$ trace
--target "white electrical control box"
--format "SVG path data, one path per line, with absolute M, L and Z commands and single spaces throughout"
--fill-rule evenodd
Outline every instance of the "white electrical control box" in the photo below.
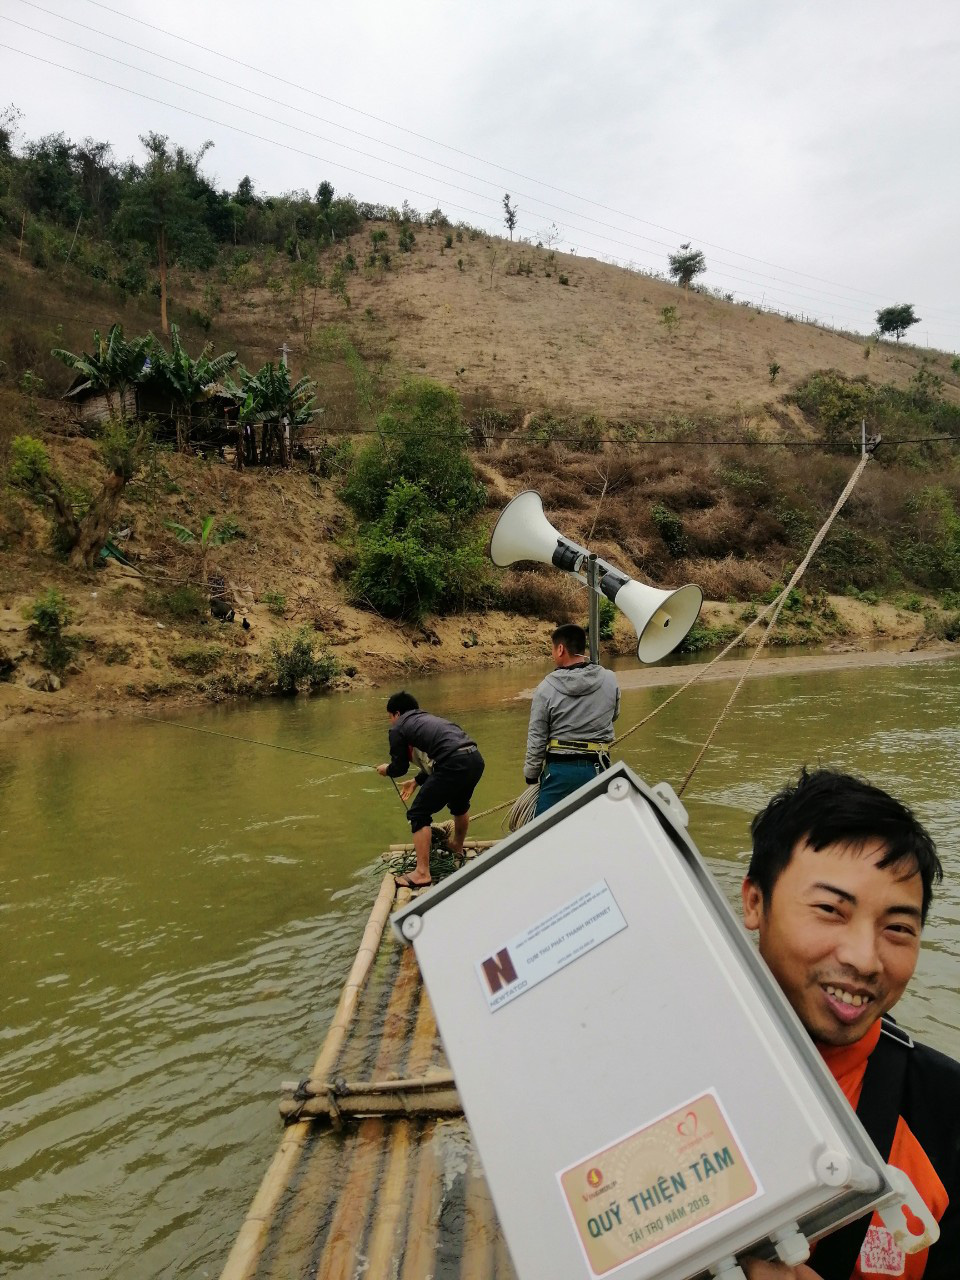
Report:
M 900 1204 L 895 1178 L 868 1138 L 685 831 L 686 814 L 669 787 L 649 788 L 622 762 L 400 910 L 392 918 L 397 936 L 413 945 L 504 1233 L 520 1279 L 578 1280 L 615 1274 L 625 1280 L 686 1280 L 704 1273 L 736 1275 L 735 1256 L 749 1251 L 795 1263 L 806 1256 L 806 1242 L 884 1202 Z

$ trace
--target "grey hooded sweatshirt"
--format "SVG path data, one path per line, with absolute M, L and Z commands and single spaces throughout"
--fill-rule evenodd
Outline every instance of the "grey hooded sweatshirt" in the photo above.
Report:
M 524 772 L 525 779 L 530 783 L 539 777 L 546 753 L 548 742 L 553 739 L 611 743 L 614 737 L 613 723 L 620 711 L 620 689 L 613 673 L 595 664 L 587 664 L 555 669 L 540 684 L 534 693 L 529 725 Z

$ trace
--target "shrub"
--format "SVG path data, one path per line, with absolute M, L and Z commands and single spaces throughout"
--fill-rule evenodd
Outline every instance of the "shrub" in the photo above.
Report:
M 281 593 L 272 591 L 269 591 L 262 594 L 260 598 L 261 602 L 266 604 L 271 614 L 277 616 L 281 616 L 285 613 L 287 601 L 286 596 Z
M 481 600 L 487 593 L 487 570 L 482 536 L 463 527 L 456 510 L 438 511 L 425 491 L 408 481 L 400 481 L 391 490 L 381 518 L 366 525 L 358 538 L 357 563 L 350 582 L 354 598 L 388 616 L 420 621 L 429 612 L 449 612 Z
M 870 411 L 874 400 L 874 390 L 864 378 L 849 380 L 835 370 L 826 370 L 811 375 L 795 392 L 793 398 L 802 411 L 815 418 L 822 427 L 826 445 L 833 448 L 847 443 L 851 435 L 858 434 L 862 417 Z
M 166 592 L 144 592 L 143 610 L 153 616 L 168 616 L 181 621 L 201 618 L 206 614 L 208 603 L 206 594 L 192 585 L 182 584 Z
M 599 601 L 599 620 L 598 639 L 608 641 L 613 639 L 617 611 L 615 603 L 603 596 Z
M 303 627 L 297 631 L 285 633 L 272 639 L 270 647 L 270 659 L 277 691 L 283 696 L 327 687 L 340 673 L 339 663 L 319 643 L 315 634 L 309 628 Z
M 72 620 L 72 613 L 63 595 L 52 587 L 24 609 L 24 616 L 31 623 L 27 633 L 40 644 L 42 666 L 60 675 L 75 656 L 80 644 L 80 637 L 64 635 L 64 629 Z
M 29 436 L 15 436 L 11 443 L 11 460 L 8 471 L 8 479 L 11 484 L 37 499 L 43 495 L 43 480 L 50 474 L 50 465 L 47 452 L 41 441 Z
M 698 619 L 677 648 L 675 652 L 688 653 L 697 653 L 707 649 L 719 649 L 732 640 L 738 633 L 739 629 L 732 625 L 708 626 Z
M 454 391 L 428 379 L 409 379 L 396 391 L 377 420 L 379 439 L 360 450 L 343 489 L 343 498 L 362 521 L 376 520 L 384 513 L 393 485 L 408 481 L 423 491 L 437 509 L 455 513 L 465 523 L 482 509 L 486 497 L 484 487 L 477 482 L 466 448 L 468 433 L 462 421 L 459 399 Z
M 185 646 L 173 651 L 170 658 L 172 664 L 196 676 L 201 677 L 208 675 L 218 667 L 224 655 L 224 650 L 218 646 L 199 646 Z
M 118 642 L 110 645 L 106 648 L 101 656 L 105 665 L 125 665 L 129 663 L 133 653 L 133 646 L 126 643 Z
M 686 549 L 686 540 L 681 520 L 676 514 L 660 503 L 654 503 L 650 512 L 651 518 L 670 554 L 675 558 L 681 557 Z

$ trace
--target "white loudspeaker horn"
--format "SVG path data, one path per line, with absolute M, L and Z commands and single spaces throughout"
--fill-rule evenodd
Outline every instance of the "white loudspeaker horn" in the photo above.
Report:
M 700 587 L 690 584 L 671 592 L 657 589 L 630 579 L 618 590 L 614 598 L 616 605 L 630 621 L 638 635 L 637 657 L 642 663 L 655 663 L 675 649 L 693 626 L 700 612 L 703 597 Z
M 535 491 L 524 491 L 511 500 L 500 515 L 490 540 L 489 553 L 493 563 L 499 567 L 506 567 L 518 561 L 531 560 L 552 565 L 559 546 L 570 545 L 550 523 L 544 514 L 541 496 Z M 587 554 L 583 549 L 577 548 L 583 554 Z
M 637 582 L 598 558 L 596 579 L 601 594 L 613 601 L 634 626 L 638 636 L 637 657 L 643 663 L 655 663 L 675 649 L 693 626 L 699 614 L 703 597 L 699 586 L 687 585 L 673 591 L 665 591 Z M 590 553 L 558 532 L 544 514 L 541 496 L 535 491 L 524 491 L 510 501 L 501 514 L 491 536 L 489 554 L 494 564 L 504 568 L 524 559 L 549 564 L 585 580 L 584 562 Z

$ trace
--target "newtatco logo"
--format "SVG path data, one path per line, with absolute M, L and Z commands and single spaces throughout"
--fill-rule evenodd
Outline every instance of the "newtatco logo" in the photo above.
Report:
M 508 949 L 503 947 L 496 955 L 486 958 L 480 963 L 491 995 L 495 995 L 499 991 L 517 981 L 518 975 Z

